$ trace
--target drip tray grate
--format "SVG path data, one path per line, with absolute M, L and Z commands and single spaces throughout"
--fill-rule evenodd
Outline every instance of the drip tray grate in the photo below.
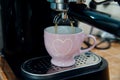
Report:
M 51 58 L 49 56 L 41 57 L 33 58 L 28 60 L 23 63 L 21 67 L 23 74 L 27 75 L 31 75 L 44 76 L 44 77 L 50 75 L 48 76 L 53 75 L 65 72 L 79 69 L 80 71 L 80 69 L 83 70 L 84 68 L 88 68 L 89 67 L 94 68 L 100 66 L 101 61 L 101 57 L 91 52 L 86 52 L 88 53 L 84 53 L 80 55 L 75 57 L 76 62 L 75 65 L 68 67 L 61 67 L 55 66 L 50 63 Z

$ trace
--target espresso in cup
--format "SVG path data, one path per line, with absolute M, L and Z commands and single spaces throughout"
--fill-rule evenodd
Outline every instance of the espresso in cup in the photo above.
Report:
M 46 49 L 47 50 L 49 55 L 52 57 L 51 62 L 53 64 L 56 66 L 65 67 L 71 66 L 75 64 L 75 60 L 74 57 L 81 54 L 86 52 L 92 49 L 92 47 L 93 49 L 96 43 L 96 40 L 94 36 L 86 34 L 85 34 L 81 28 L 76 27 L 70 28 L 72 27 L 70 26 L 58 26 L 57 29 L 57 34 L 54 27 L 55 26 L 51 26 L 44 29 L 44 42 Z M 83 41 L 84 43 L 85 38 L 92 38 L 94 42 L 92 46 L 86 49 L 82 50 L 81 49 Z M 73 28 L 74 28 L 74 34 L 73 32 Z

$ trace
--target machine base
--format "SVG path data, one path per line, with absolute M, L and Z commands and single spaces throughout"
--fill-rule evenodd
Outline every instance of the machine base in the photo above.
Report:
M 75 57 L 76 62 L 75 65 L 68 67 L 61 67 L 55 66 L 50 63 L 50 59 L 51 59 L 49 56 L 33 58 L 34 59 L 30 59 L 24 62 L 21 67 L 22 73 L 23 76 L 25 80 L 71 80 L 75 79 L 80 80 L 109 80 L 109 76 L 108 65 L 107 61 L 103 58 L 97 55 L 90 52 L 86 52 L 88 53 L 85 53 L 79 56 Z

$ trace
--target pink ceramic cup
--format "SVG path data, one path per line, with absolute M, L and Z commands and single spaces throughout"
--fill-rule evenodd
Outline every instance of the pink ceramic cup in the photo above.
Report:
M 75 63 L 74 57 L 81 54 L 82 53 L 84 53 L 92 49 L 92 47 L 93 49 L 96 43 L 96 40 L 94 36 L 85 34 L 82 29 L 78 28 L 79 27 L 74 27 L 74 32 L 73 29 L 72 30 L 71 26 L 58 26 L 57 33 L 55 33 L 55 29 L 54 26 L 51 26 L 44 29 L 44 41 L 46 49 L 51 57 L 52 57 L 51 62 L 53 64 L 57 66 L 64 67 L 66 67 L 74 65 Z M 94 42 L 92 46 L 86 49 L 82 50 L 81 51 L 81 46 L 83 42 L 86 39 L 84 38 L 88 38 L 88 37 L 93 39 Z

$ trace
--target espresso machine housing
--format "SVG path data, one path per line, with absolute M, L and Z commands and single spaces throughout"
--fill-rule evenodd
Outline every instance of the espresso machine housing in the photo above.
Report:
M 22 79 L 23 80 L 23 76 L 21 75 L 21 66 L 25 61 L 32 58 L 37 57 L 39 57 L 48 56 L 44 59 L 48 58 L 49 59 L 50 57 L 47 52 L 44 45 L 43 34 L 45 26 L 46 27 L 54 25 L 53 22 L 54 16 L 61 12 L 67 11 L 69 16 L 73 17 L 76 20 L 78 20 L 86 23 L 106 31 L 111 33 L 117 36 L 120 36 L 120 21 L 116 20 L 113 19 L 106 15 L 94 10 L 89 9 L 85 4 L 84 5 L 85 0 L 1 0 L 1 5 L 2 21 L 3 41 L 3 48 L 2 52 L 10 66 L 16 75 L 18 77 Z M 59 74 L 53 79 L 68 80 L 78 79 L 81 80 L 109 80 L 108 64 L 106 60 L 103 58 L 101 58 L 101 62 L 99 62 L 99 66 L 96 67 L 94 66 L 87 67 L 80 69 L 81 72 L 81 69 L 83 73 L 79 72 L 73 76 L 72 75 L 72 73 L 76 73 L 76 69 L 71 72 L 68 71 L 68 73 L 66 72 L 61 75 L 65 78 L 60 78 Z M 47 80 L 45 77 L 45 79 L 40 77 L 41 75 L 38 77 L 34 79 L 34 77 L 30 78 L 26 73 L 23 73 L 24 77 L 25 77 L 30 80 Z M 77 21 L 75 21 L 74 25 L 77 26 Z M 63 74 L 67 74 L 66 79 L 63 75 Z M 48 78 L 48 80 L 53 80 L 52 78 Z M 24 66 L 22 66 L 23 68 L 27 68 Z M 71 75 L 67 75 L 70 73 Z M 77 71 L 79 71 L 79 70 L 78 68 Z M 70 77 L 68 76 L 72 76 L 73 77 Z

